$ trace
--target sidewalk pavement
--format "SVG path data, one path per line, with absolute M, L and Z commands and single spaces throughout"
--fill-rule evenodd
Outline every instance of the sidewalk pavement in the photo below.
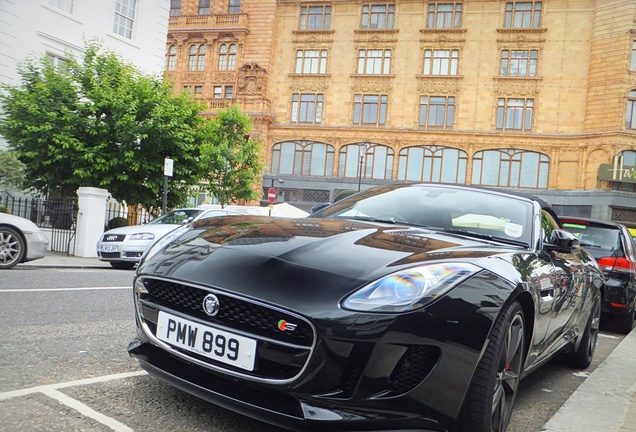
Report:
M 636 432 L 636 329 L 630 333 L 590 375 L 578 388 L 548 422 L 542 427 L 541 432 Z M 59 268 L 73 267 L 78 268 L 111 268 L 109 263 L 100 261 L 96 258 L 88 258 L 69 256 L 60 253 L 48 252 L 44 258 L 26 263 L 19 266 L 31 266 Z

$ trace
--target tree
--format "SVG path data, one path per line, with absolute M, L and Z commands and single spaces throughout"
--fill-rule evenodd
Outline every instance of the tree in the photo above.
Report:
M 200 147 L 201 155 L 201 169 L 205 172 L 202 187 L 214 196 L 222 206 L 242 200 L 253 200 L 260 197 L 261 191 L 253 188 L 262 172 L 261 149 L 260 142 L 248 138 L 252 127 L 252 122 L 249 116 L 242 113 L 236 105 L 227 109 L 219 111 L 216 117 L 208 119 L 202 130 Z
M 22 188 L 24 181 L 24 172 L 25 166 L 18 158 L 15 152 L 7 150 L 0 150 L 0 188 L 9 188 L 14 187 L 19 189 Z
M 199 183 L 200 175 L 196 137 L 202 123 L 201 106 L 186 94 L 173 95 L 171 86 L 143 73 L 123 61 L 113 52 L 103 51 L 98 42 L 87 42 L 81 62 L 70 54 L 66 69 L 55 68 L 43 58 L 38 61 L 28 60 L 18 68 L 22 83 L 18 86 L 4 86 L 5 92 L 0 93 L 0 109 L 5 115 L 0 121 L 0 135 L 4 136 L 26 167 L 25 174 L 27 183 L 40 192 L 66 196 L 74 194 L 80 186 L 104 187 L 117 199 L 133 204 L 161 207 L 163 192 L 163 170 L 165 157 L 174 159 L 174 171 L 168 196 L 170 206 L 184 205 L 193 184 Z

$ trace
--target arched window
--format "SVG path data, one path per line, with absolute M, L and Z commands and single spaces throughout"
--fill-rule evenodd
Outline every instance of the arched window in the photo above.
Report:
M 339 154 L 339 167 L 338 176 L 355 178 L 360 176 L 360 167 L 362 167 L 362 178 L 369 179 L 391 179 L 394 154 L 393 150 L 386 146 L 363 143 L 358 144 L 353 144 L 342 147 Z
M 189 53 L 188 70 L 193 71 L 201 71 L 205 69 L 205 62 L 206 46 L 203 44 L 199 45 L 191 45 Z
M 420 146 L 416 147 L 409 147 L 401 150 L 399 154 L 398 169 L 398 180 L 453 183 L 464 184 L 466 180 L 467 160 L 467 155 L 464 151 L 448 147 L 432 146 Z
M 306 141 L 293 141 L 289 142 L 278 143 L 273 146 L 271 170 L 272 174 L 283 174 L 313 176 L 331 176 L 333 171 L 334 159 L 334 148 L 330 145 L 321 143 Z
M 237 48 L 235 44 L 222 44 L 219 48 L 218 70 L 235 70 L 236 66 L 236 58 Z
M 636 151 L 627 150 L 621 152 L 616 156 L 621 157 L 622 157 L 624 167 L 625 166 L 636 166 Z
M 636 129 L 636 90 L 633 90 L 628 93 L 627 107 L 625 125 L 626 129 Z
M 177 48 L 175 45 L 171 45 L 168 49 L 167 51 L 166 58 L 166 70 L 169 71 L 174 71 L 176 66 L 176 60 Z
M 473 161 L 472 185 L 496 186 L 530 188 L 547 188 L 550 158 L 543 154 L 524 150 L 506 149 L 497 149 L 477 152 L 474 156 Z

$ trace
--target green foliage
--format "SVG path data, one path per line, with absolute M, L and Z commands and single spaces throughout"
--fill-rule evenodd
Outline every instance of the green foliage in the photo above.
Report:
M 138 71 L 132 65 L 125 63 L 113 52 L 104 51 L 97 42 L 86 44 L 82 61 L 70 56 L 67 70 L 56 69 L 43 58 L 38 62 L 29 60 L 18 69 L 22 82 L 20 86 L 4 86 L 4 92 L 0 92 L 0 109 L 5 115 L 0 121 L 0 135 L 4 136 L 25 166 L 26 181 L 35 189 L 46 194 L 73 195 L 80 186 L 105 187 L 116 199 L 146 206 L 158 206 L 162 203 L 164 158 L 171 157 L 174 161 L 174 173 L 169 184 L 169 206 L 186 204 L 191 185 L 199 183 L 200 175 L 196 137 L 202 121 L 200 116 L 201 106 L 188 95 L 173 95 L 171 86 Z
M 106 230 L 127 226 L 129 225 L 129 222 L 127 218 L 123 217 L 113 217 L 115 218 L 110 219 L 106 227 Z
M 8 209 L 6 207 L 2 206 L 0 206 L 0 213 L 8 213 Z
M 24 175 L 25 165 L 19 160 L 16 152 L 7 150 L 0 150 L 0 188 L 9 188 L 14 187 L 20 189 L 23 187 L 25 175 Z
M 261 150 L 260 142 L 249 139 L 248 135 L 252 127 L 251 118 L 247 115 L 243 114 L 236 105 L 225 110 L 219 111 L 217 117 L 208 119 L 202 129 L 200 149 L 201 153 L 201 168 L 205 173 L 203 177 L 204 183 L 202 187 L 216 197 L 222 206 L 242 200 L 253 200 L 259 198 L 261 194 L 260 190 L 256 190 L 254 186 L 262 171 Z

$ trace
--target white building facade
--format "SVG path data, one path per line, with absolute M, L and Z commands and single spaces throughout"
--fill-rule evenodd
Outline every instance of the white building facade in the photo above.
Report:
M 165 57 L 165 43 L 169 18 L 170 0 L 0 0 L 0 84 L 20 85 L 18 66 L 28 58 L 39 58 L 46 55 L 54 62 L 62 62 L 71 54 L 80 58 L 86 40 L 98 39 L 106 49 L 114 51 L 123 59 L 133 64 L 144 73 L 160 76 L 163 72 Z M 0 138 L 0 149 L 6 146 L 6 142 Z

